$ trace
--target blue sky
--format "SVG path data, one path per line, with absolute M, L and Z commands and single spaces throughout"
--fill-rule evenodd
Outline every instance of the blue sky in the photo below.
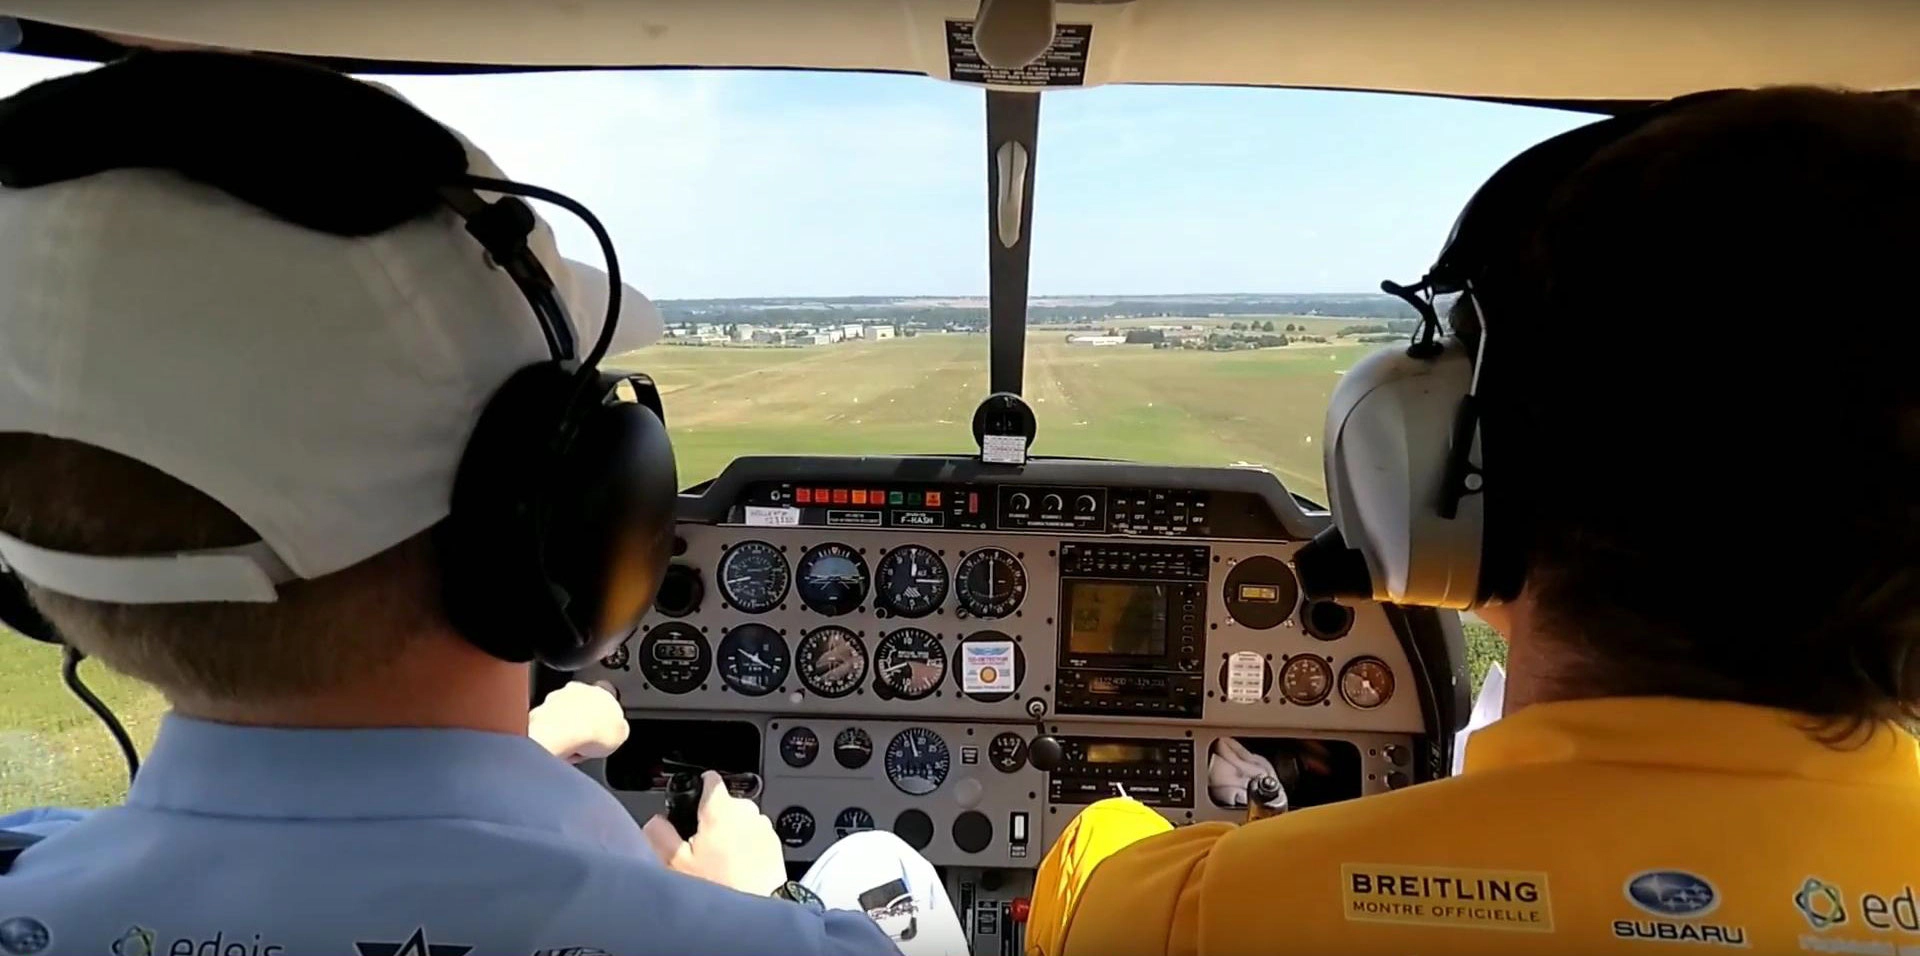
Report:
M 385 81 L 484 148 L 512 176 L 570 193 L 596 210 L 614 234 L 630 281 L 655 298 L 839 295 L 982 295 L 987 283 L 984 120 L 981 92 L 926 78 L 878 75 L 700 71 L 393 78 Z M 1413 278 L 1434 254 L 1463 201 L 1502 161 L 1534 142 L 1587 120 L 1579 114 L 1404 96 L 1307 91 L 1170 87 L 1112 87 L 1049 93 L 1041 109 L 1032 285 L 1034 294 L 1369 291 L 1383 278 Z M 0 55 L 0 94 L 77 65 Z M 553 215 L 568 254 L 597 259 L 586 231 Z

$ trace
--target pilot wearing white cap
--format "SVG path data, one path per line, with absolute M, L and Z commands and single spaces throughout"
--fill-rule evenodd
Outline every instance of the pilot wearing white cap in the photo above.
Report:
M 360 236 L 303 227 L 265 210 L 247 190 L 113 142 L 118 126 L 145 124 L 137 110 L 290 109 L 303 93 L 427 123 L 356 83 L 293 64 L 206 53 L 149 53 L 0 101 L 0 184 L 34 179 L 21 150 L 4 145 L 32 112 L 78 144 L 122 153 L 83 174 L 0 188 L 0 555 L 63 640 L 161 688 L 174 706 L 124 805 L 87 814 L 34 809 L 0 819 L 20 851 L 0 880 L 0 946 L 7 954 L 218 952 L 449 956 L 473 952 L 810 953 L 962 952 L 966 944 L 932 868 L 889 833 L 855 834 L 798 883 L 789 883 L 777 837 L 758 808 L 709 783 L 690 842 L 659 817 L 642 829 L 609 793 L 553 756 L 604 755 L 627 731 L 601 690 L 566 687 L 528 728 L 526 659 L 475 642 L 444 610 L 447 555 L 432 538 L 453 512 L 469 443 L 511 378 L 552 356 L 554 334 L 594 342 L 607 307 L 607 277 L 559 256 L 545 222 L 525 237 L 537 267 L 496 255 L 474 210 L 437 208 Z M 626 287 L 610 353 L 645 345 L 661 333 L 659 312 Z M 270 138 L 305 120 L 349 136 L 362 118 L 314 109 L 237 134 Z M 526 277 L 543 271 L 572 328 L 536 322 Z M 882 930 L 866 910 L 915 913 L 907 932 Z M 503 179 L 485 155 L 465 143 L 467 174 Z M 224 102 L 179 104 L 184 75 Z

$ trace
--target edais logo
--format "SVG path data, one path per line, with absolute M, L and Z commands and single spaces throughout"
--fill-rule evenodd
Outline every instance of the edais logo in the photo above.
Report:
M 1717 910 L 1721 897 L 1709 881 L 1692 873 L 1675 870 L 1644 871 L 1629 878 L 1622 888 L 1626 898 L 1641 910 L 1658 918 L 1650 920 L 1630 919 L 1615 920 L 1612 925 L 1613 935 L 1619 939 L 1683 942 L 1740 947 L 1747 946 L 1745 927 L 1713 923 L 1694 922 Z
M 117 939 L 110 946 L 113 956 L 152 956 L 156 937 L 153 931 L 136 924 L 130 927 Z
M 1814 877 L 1808 877 L 1793 898 L 1796 907 L 1814 930 L 1823 931 L 1845 923 L 1847 917 L 1840 888 Z

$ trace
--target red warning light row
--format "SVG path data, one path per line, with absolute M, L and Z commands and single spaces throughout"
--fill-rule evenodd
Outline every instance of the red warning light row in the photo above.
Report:
M 801 505 L 844 505 L 874 507 L 896 506 L 918 508 L 941 508 L 946 496 L 938 490 L 917 491 L 886 490 L 858 488 L 831 488 L 802 487 L 794 489 L 794 503 Z

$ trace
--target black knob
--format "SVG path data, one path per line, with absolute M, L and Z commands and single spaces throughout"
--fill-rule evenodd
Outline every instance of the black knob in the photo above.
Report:
M 1396 770 L 1389 773 L 1386 778 L 1387 787 L 1391 790 L 1398 790 L 1410 785 L 1411 781 L 1407 774 Z
M 1249 802 L 1262 804 L 1270 802 L 1280 797 L 1282 790 L 1279 780 L 1274 775 L 1261 775 L 1249 782 L 1247 789 Z
M 672 564 L 668 568 L 655 600 L 654 608 L 661 613 L 673 617 L 682 617 L 697 610 L 704 596 L 704 586 L 698 569 L 688 565 Z
M 1029 761 L 1033 767 L 1044 772 L 1051 773 L 1059 766 L 1063 758 L 1062 746 L 1057 738 L 1045 734 L 1034 737 L 1029 745 Z
M 1407 749 L 1399 745 L 1389 745 L 1384 747 L 1382 753 L 1395 766 L 1404 767 L 1408 765 L 1409 757 Z
M 966 811 L 955 818 L 951 830 L 952 839 L 957 847 L 967 853 L 979 853 L 991 843 L 993 827 L 989 817 L 978 811 Z

